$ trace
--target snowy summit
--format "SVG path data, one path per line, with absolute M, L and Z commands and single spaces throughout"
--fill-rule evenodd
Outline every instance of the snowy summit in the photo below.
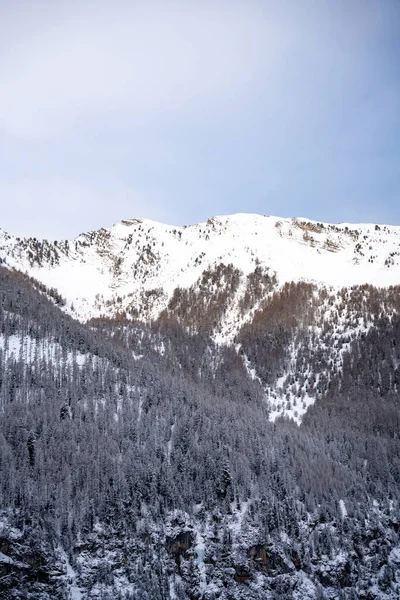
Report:
M 155 319 L 167 305 L 177 287 L 185 289 L 196 284 L 204 271 L 215 269 L 219 265 L 231 265 L 244 276 L 254 271 L 257 266 L 274 273 L 280 285 L 292 281 L 306 281 L 326 286 L 341 287 L 368 283 L 382 288 L 400 283 L 400 227 L 368 224 L 326 224 L 303 218 L 285 218 L 247 214 L 212 217 L 206 222 L 184 227 L 172 226 L 145 219 L 125 219 L 110 227 L 82 234 L 73 240 L 53 241 L 14 237 L 0 232 L 0 257 L 6 265 L 26 272 L 51 288 L 55 288 L 67 300 L 67 308 L 73 306 L 76 316 L 81 319 L 105 315 L 110 316 L 133 307 L 147 318 Z M 244 292 L 239 285 L 237 293 Z

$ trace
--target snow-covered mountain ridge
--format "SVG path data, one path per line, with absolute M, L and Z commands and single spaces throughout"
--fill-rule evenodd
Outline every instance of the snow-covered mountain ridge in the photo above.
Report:
M 213 271 L 220 265 L 231 265 L 238 271 L 240 280 L 235 288 L 236 300 L 231 298 L 232 314 L 223 315 L 228 327 L 235 320 L 241 295 L 246 293 L 245 278 L 258 268 L 275 275 L 278 286 L 290 281 L 307 281 L 326 286 L 341 287 L 367 283 L 385 288 L 400 283 L 400 227 L 368 224 L 347 224 L 333 225 L 300 218 L 285 219 L 276 217 L 246 214 L 210 218 L 206 223 L 183 227 L 176 227 L 141 219 L 122 220 L 109 228 L 82 234 L 73 240 L 53 241 L 14 237 L 0 230 L 0 257 L 5 265 L 24 271 L 51 288 L 56 288 L 67 301 L 67 309 L 73 306 L 76 316 L 82 320 L 103 315 L 112 316 L 125 311 L 142 319 L 154 319 L 166 308 L 177 288 L 187 289 L 198 282 L 205 271 Z

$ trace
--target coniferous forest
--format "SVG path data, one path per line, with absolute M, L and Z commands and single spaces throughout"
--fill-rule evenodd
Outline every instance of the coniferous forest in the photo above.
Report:
M 19 271 L 0 266 L 0 595 L 2 599 L 62 600 L 73 599 L 125 600 L 390 599 L 400 598 L 400 289 L 359 286 L 335 292 L 306 283 L 289 283 L 278 289 L 273 276 L 254 271 L 243 304 L 265 293 L 266 300 L 228 346 L 215 344 L 210 334 L 229 295 L 238 283 L 234 268 L 222 268 L 226 286 L 218 288 L 211 299 L 208 292 L 222 274 L 204 273 L 202 286 L 188 291 L 176 290 L 166 310 L 148 324 L 125 316 L 79 322 L 64 312 L 62 296 Z M 293 418 L 271 419 L 271 411 L 284 406 Z

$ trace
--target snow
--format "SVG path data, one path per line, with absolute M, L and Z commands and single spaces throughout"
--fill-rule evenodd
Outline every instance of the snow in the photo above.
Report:
M 173 435 L 176 424 L 175 422 L 171 425 L 170 432 L 170 438 L 167 443 L 167 460 L 168 464 L 170 464 L 170 460 L 173 444 Z
M 178 600 L 178 598 L 175 591 L 174 577 L 172 574 L 169 579 L 169 596 L 170 600 Z
M 157 318 L 168 303 L 176 287 L 187 288 L 195 284 L 205 270 L 214 268 L 219 264 L 232 265 L 240 271 L 239 286 L 228 302 L 227 309 L 213 334 L 216 344 L 232 343 L 237 332 L 243 324 L 251 319 L 258 304 L 241 314 L 240 303 L 246 292 L 247 277 L 258 266 L 276 275 L 279 287 L 288 281 L 309 281 L 325 287 L 334 298 L 339 287 L 368 283 L 383 287 L 400 284 L 400 227 L 368 224 L 349 224 L 331 225 L 302 218 L 283 218 L 250 214 L 237 214 L 216 217 L 205 222 L 185 227 L 172 226 L 145 219 L 130 219 L 122 221 L 108 228 L 82 234 L 77 239 L 64 242 L 46 242 L 45 247 L 57 251 L 58 259 L 48 258 L 31 264 L 28 252 L 35 253 L 35 245 L 31 239 L 20 240 L 0 231 L 0 258 L 5 259 L 7 266 L 21 269 L 50 287 L 55 287 L 67 300 L 66 310 L 70 312 L 73 303 L 75 316 L 82 320 L 132 309 L 136 310 L 140 319 L 147 321 Z M 313 389 L 305 381 L 303 389 L 292 385 L 283 392 L 286 379 L 296 376 L 296 359 L 299 349 L 293 343 L 284 373 L 272 390 L 265 387 L 254 365 L 243 355 L 243 361 L 249 376 L 262 386 L 272 422 L 282 415 L 300 424 L 305 413 L 315 401 L 318 376 Z M 79 354 L 63 356 L 61 347 L 50 340 L 35 341 L 26 336 L 23 340 L 11 335 L 6 351 L 17 358 L 21 353 L 27 362 L 32 362 L 35 353 L 53 362 L 61 355 L 70 365 L 76 359 L 79 365 L 84 364 L 87 357 Z M 341 339 L 349 328 L 340 314 L 334 334 L 339 342 L 334 365 L 340 370 L 344 354 L 350 343 Z M 335 302 L 321 308 L 321 321 L 332 321 L 331 316 L 339 308 Z M 370 325 L 361 322 L 351 330 L 355 336 L 367 331 Z M 320 349 L 325 349 L 321 326 L 313 331 L 319 334 Z M 163 355 L 166 351 L 162 342 L 154 349 Z M 172 447 L 172 436 L 166 448 L 169 457 Z M 141 360 L 142 355 L 132 352 L 133 360 Z M 5 340 L 0 335 L 0 348 L 5 349 Z M 142 404 L 141 400 L 138 407 L 138 421 L 141 417 Z
M 315 585 L 312 581 L 304 572 L 300 572 L 298 576 L 299 580 L 296 588 L 293 593 L 293 600 L 310 600 L 318 597 L 317 589 Z
M 142 412 L 143 403 L 143 399 L 141 395 L 139 396 L 138 405 L 138 410 L 137 423 L 140 423 Z
M 76 582 L 77 576 L 69 560 L 67 553 L 62 549 L 60 549 L 60 553 L 63 560 L 65 562 L 67 573 L 69 588 L 69 596 L 70 600 L 82 600 L 83 598 L 82 593 L 79 587 Z
M 397 546 L 391 551 L 389 556 L 389 560 L 393 563 L 398 567 L 400 567 L 400 546 Z
M 13 559 L 6 555 L 1 552 L 0 553 L 0 563 L 4 563 L 11 564 L 13 563 Z
M 339 501 L 339 505 L 343 521 L 347 516 L 347 510 L 344 502 L 342 499 Z
M 249 502 L 247 501 L 243 501 L 239 509 L 236 508 L 235 503 L 231 503 L 231 508 L 233 515 L 232 520 L 230 524 L 230 528 L 233 535 L 234 540 L 241 534 L 243 521 L 247 511 Z
M 153 299 L 145 313 L 146 318 L 155 318 L 166 305 L 176 287 L 186 288 L 194 284 L 205 269 L 223 263 L 232 264 L 245 275 L 254 271 L 257 264 L 276 272 L 279 283 L 304 280 L 337 287 L 368 283 L 384 287 L 400 283 L 400 227 L 363 224 L 343 224 L 332 226 L 301 218 L 291 219 L 250 214 L 238 214 L 211 218 L 208 222 L 186 227 L 176 227 L 147 220 L 133 219 L 119 222 L 110 228 L 84 234 L 62 246 L 63 242 L 48 244 L 57 250 L 58 259 L 53 265 L 50 259 L 31 264 L 28 257 L 28 250 L 33 248 L 31 240 L 25 240 L 26 248 L 14 237 L 0 231 L 0 258 L 6 259 L 6 265 L 26 271 L 49 287 L 55 287 L 67 300 L 69 307 L 72 302 L 81 320 L 110 313 L 115 309 L 110 303 L 119 296 L 122 302 L 116 301 L 119 309 L 144 306 L 143 293 L 157 289 L 161 290 L 159 297 Z M 235 328 L 238 300 L 242 291 L 240 286 L 232 305 L 232 310 L 225 315 L 224 330 L 227 334 Z
M 200 591 L 203 595 L 206 590 L 207 586 L 206 575 L 206 569 L 204 561 L 205 545 L 204 539 L 199 529 L 196 529 L 196 533 L 195 544 L 194 550 L 196 554 L 196 562 L 199 570 L 200 578 Z
M 314 338 L 310 347 L 308 338 L 305 342 L 306 348 L 301 347 L 304 342 L 294 339 L 288 348 L 284 371 L 271 388 L 264 385 L 256 370 L 247 357 L 241 350 L 240 343 L 235 346 L 237 352 L 241 356 L 248 375 L 259 383 L 265 394 L 265 401 L 269 408 L 269 419 L 272 423 L 281 416 L 290 419 L 299 425 L 307 411 L 316 401 L 318 387 L 322 376 L 329 380 L 334 372 L 342 372 L 344 355 L 348 351 L 353 340 L 368 332 L 373 325 L 373 318 L 366 315 L 359 317 L 356 310 L 352 312 L 346 304 L 344 308 L 334 288 L 323 288 L 326 295 L 324 302 L 318 306 L 314 315 L 315 323 L 306 327 L 307 333 Z M 327 355 L 332 363 L 330 369 L 326 369 L 312 371 L 308 369 L 301 372 L 303 385 L 299 384 L 297 357 L 303 353 L 304 349 L 314 355 L 320 353 Z
M 20 336 L 14 335 L 6 336 L 0 333 L 0 348 L 5 354 L 5 359 L 12 358 L 17 360 L 21 357 L 26 364 L 33 364 L 36 360 L 41 359 L 59 366 L 64 362 L 67 366 L 72 366 L 75 362 L 81 368 L 91 357 L 91 355 L 78 352 L 65 351 L 61 345 L 47 337 L 39 339 L 34 338 L 28 335 Z
M 247 288 L 246 284 L 247 282 L 245 275 L 241 273 L 239 285 L 237 290 L 230 302 L 226 312 L 223 317 L 218 329 L 214 334 L 214 341 L 218 344 L 232 343 L 236 333 L 241 326 L 250 319 L 250 314 L 248 313 L 242 316 L 240 315 L 239 304 L 245 293 Z M 254 306 L 252 312 L 258 307 Z

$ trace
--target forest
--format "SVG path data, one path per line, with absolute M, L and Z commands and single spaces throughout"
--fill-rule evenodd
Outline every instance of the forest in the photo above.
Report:
M 122 317 L 79 322 L 62 311 L 63 297 L 21 272 L 0 266 L 0 598 L 43 600 L 94 599 L 105 600 L 251 600 L 394 599 L 400 597 L 400 400 L 400 289 L 360 286 L 334 291 L 306 283 L 289 283 L 278 289 L 273 275 L 256 270 L 250 279 L 244 304 L 265 296 L 265 301 L 237 334 L 232 345 L 217 345 L 210 334 L 239 278 L 231 266 L 204 275 L 197 289 L 176 290 L 166 310 L 154 321 L 146 323 Z M 271 410 L 283 405 L 294 418 L 271 418 Z

